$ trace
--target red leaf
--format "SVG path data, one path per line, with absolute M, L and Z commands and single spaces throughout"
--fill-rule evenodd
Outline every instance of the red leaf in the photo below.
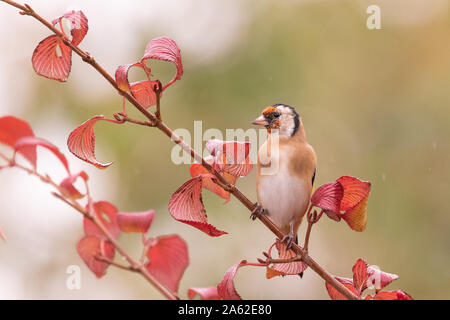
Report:
M 297 261 L 289 263 L 282 263 L 274 264 L 270 267 L 267 268 L 275 272 L 267 272 L 266 277 L 268 276 L 273 277 L 279 275 L 297 275 L 301 273 L 306 270 L 307 266 L 303 261 Z M 290 259 L 296 257 L 296 253 L 292 250 L 286 250 L 286 244 L 283 243 L 282 244 L 278 238 L 275 243 L 278 253 L 278 259 Z
M 129 233 L 130 232 L 135 232 L 146 233 L 150 227 L 153 221 L 155 212 L 152 210 L 142 212 L 119 212 L 117 216 L 117 220 L 121 231 Z
M 23 148 L 27 148 L 32 147 L 36 148 L 38 146 L 44 147 L 50 151 L 58 158 L 65 168 L 68 174 L 70 175 L 70 172 L 68 164 L 66 157 L 62 154 L 56 146 L 49 142 L 45 140 L 35 137 L 23 137 L 16 142 L 14 147 L 16 151 L 17 152 Z
M 98 162 L 95 156 L 95 137 L 94 128 L 93 128 L 97 121 L 103 120 L 115 123 L 119 123 L 121 122 L 112 120 L 108 119 L 105 119 L 103 115 L 98 115 L 86 121 L 71 132 L 68 138 L 67 144 L 70 151 L 77 157 L 82 160 L 92 164 L 98 168 L 103 169 L 111 165 L 112 162 L 104 164 Z
M 91 271 L 99 278 L 105 275 L 107 269 L 109 265 L 108 263 L 96 259 L 97 256 L 104 256 L 112 261 L 114 259 L 115 249 L 113 245 L 109 242 L 100 239 L 94 236 L 84 236 L 77 244 L 77 251 L 80 256 L 86 264 Z
M 93 203 L 93 212 L 96 216 L 108 230 L 114 238 L 118 237 L 120 233 L 120 229 L 117 220 L 117 208 L 112 204 L 106 201 L 101 201 Z M 84 217 L 83 221 L 85 234 L 88 235 L 93 235 L 106 240 L 106 237 L 102 231 L 90 220 Z
M 134 98 L 139 102 L 142 107 L 147 108 L 156 104 L 156 94 L 153 88 L 158 85 L 157 81 L 144 80 L 132 83 L 130 91 Z
M 341 218 L 342 215 L 338 213 L 331 211 L 325 211 L 326 215 L 331 219 L 337 222 L 338 222 L 342 219 Z
M 395 290 L 393 291 L 381 291 L 376 294 L 372 299 L 375 300 L 413 300 L 413 298 L 406 293 L 399 290 Z
M 63 82 L 67 81 L 71 68 L 71 62 L 72 52 L 70 47 L 66 46 L 60 38 L 56 35 L 51 35 L 40 42 L 33 53 L 32 62 L 33 67 L 36 73 L 45 77 Z
M 66 196 L 75 199 L 79 199 L 84 197 L 84 195 L 79 192 L 74 186 L 75 181 L 80 177 L 85 181 L 89 180 L 88 179 L 88 175 L 83 171 L 73 175 L 70 175 L 64 179 L 62 181 L 59 186 L 61 187 L 64 196 Z
M 341 184 L 344 190 L 344 192 L 340 207 L 340 211 L 346 211 L 342 217 L 354 231 L 361 231 L 365 230 L 367 217 L 366 212 L 368 198 L 371 186 L 370 182 L 366 182 L 350 176 L 343 176 L 336 181 Z
M 53 25 L 56 25 L 58 22 L 61 23 L 63 17 L 64 18 L 68 19 L 70 23 L 70 29 L 72 37 L 71 43 L 75 45 L 75 46 L 79 44 L 84 38 L 88 31 L 88 20 L 82 11 L 76 11 L 72 10 L 72 11 L 67 12 L 62 16 L 52 21 Z
M 29 124 L 21 119 L 17 118 L 13 116 L 5 116 L 0 118 L 0 143 L 5 144 L 13 148 L 18 140 L 24 137 L 28 137 L 29 136 L 34 137 L 33 131 Z M 23 156 L 31 163 L 33 167 L 36 167 L 36 146 L 23 147 L 19 152 Z
M 221 197 L 226 200 L 227 203 L 230 199 L 230 193 L 222 188 L 209 177 L 205 176 L 209 174 L 209 171 L 199 163 L 195 163 L 191 165 L 190 170 L 191 177 L 194 178 L 200 175 L 203 175 L 202 180 L 202 187 L 205 188 Z M 237 178 L 234 176 L 224 172 L 223 175 L 231 184 L 235 184 Z M 211 165 L 215 164 L 214 163 L 214 158 L 211 156 L 209 156 L 204 159 Z
M 174 63 L 176 67 L 177 71 L 174 77 L 170 82 L 165 85 L 163 89 L 167 88 L 169 85 L 173 84 L 176 80 L 180 80 L 183 73 L 183 68 L 181 58 L 180 50 L 175 41 L 169 38 L 165 37 L 160 37 L 151 40 L 147 45 L 145 51 L 143 58 L 142 57 L 141 61 L 144 65 L 147 59 L 154 59 L 161 60 Z
M 227 271 L 223 278 L 217 287 L 218 293 L 221 299 L 226 300 L 242 300 L 241 296 L 237 292 L 234 286 L 234 278 L 239 268 L 247 264 L 247 260 L 243 260 L 238 264 L 236 264 L 229 269 Z
M 398 275 L 385 272 L 384 272 L 373 266 L 368 266 L 367 269 L 368 274 L 370 274 L 370 278 L 369 280 L 372 284 L 376 290 L 380 290 L 387 286 L 388 285 L 393 281 L 397 279 L 398 279 Z
M 150 79 L 136 82 L 130 84 L 128 78 L 128 72 L 131 67 L 138 67 L 144 70 L 149 78 L 150 75 L 147 67 L 139 62 L 137 63 L 120 66 L 116 69 L 115 77 L 118 87 L 122 90 L 127 92 L 131 92 L 132 96 L 140 103 L 142 107 L 147 108 L 156 104 L 156 94 L 154 90 L 155 85 L 159 85 L 157 81 L 151 81 Z
M 340 206 L 341 200 L 343 196 L 343 188 L 340 183 L 335 182 L 331 182 L 323 185 L 316 190 L 311 198 L 311 202 L 314 206 L 318 207 L 327 211 L 331 211 L 335 213 L 340 213 Z
M 353 273 L 353 282 L 355 287 L 360 295 L 368 286 L 368 281 L 370 277 L 370 275 L 367 270 L 368 266 L 368 265 L 364 260 L 360 259 L 358 259 L 352 269 Z
M 180 187 L 171 197 L 169 201 L 169 210 L 173 218 L 179 221 L 193 226 L 211 236 L 219 236 L 227 233 L 217 229 L 208 223 L 205 209 L 202 200 L 202 178 L 205 176 L 199 176 L 190 180 L 189 180 Z M 211 174 L 205 177 L 213 177 Z
M 188 251 L 187 245 L 184 240 L 177 235 L 171 235 L 167 236 L 161 236 L 154 239 L 146 254 L 149 261 L 146 265 L 147 270 L 156 278 L 173 292 L 178 292 L 179 283 L 185 270 L 189 264 Z
M 206 144 L 206 148 L 210 151 L 211 155 L 215 156 L 215 162 L 218 166 L 221 171 L 226 172 L 234 176 L 238 177 L 245 176 L 249 174 L 253 167 L 248 157 L 250 149 L 250 143 L 246 142 L 227 141 L 223 141 L 215 139 L 213 140 L 209 140 Z
M 332 300 L 348 300 L 348 299 L 327 282 L 326 283 L 326 288 Z M 348 289 L 356 295 L 359 296 L 358 292 L 357 291 L 353 285 L 353 281 L 352 280 L 347 278 L 335 277 L 335 279 L 341 283 Z
M 400 300 L 414 300 L 410 295 L 405 292 L 398 290 L 397 291 L 397 299 Z
M 188 291 L 188 295 L 189 299 L 193 299 L 198 295 L 199 295 L 201 300 L 220 300 L 220 297 L 217 290 L 217 287 L 208 287 L 206 288 L 190 288 Z

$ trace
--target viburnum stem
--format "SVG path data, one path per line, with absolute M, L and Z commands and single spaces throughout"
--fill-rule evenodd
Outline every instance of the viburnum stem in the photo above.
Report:
M 158 79 L 157 83 L 158 84 L 154 86 L 154 90 L 156 97 L 156 110 L 155 115 L 159 121 L 162 121 L 160 107 L 160 99 L 162 91 L 162 85 L 160 81 Z
M 297 256 L 291 258 L 285 259 L 275 259 L 269 258 L 265 260 L 265 263 L 269 264 L 286 263 L 290 263 L 300 261 L 302 260 L 302 257 L 297 255 Z
M 130 265 L 124 265 L 107 258 L 107 257 L 99 255 L 99 256 L 94 257 L 98 260 L 109 264 L 118 268 L 126 270 L 135 272 L 139 272 L 139 269 L 134 267 Z
M 131 94 L 120 89 L 112 76 L 107 73 L 89 54 L 73 44 L 58 30 L 50 23 L 41 17 L 32 9 L 27 5 L 24 6 L 10 0 L 0 0 L 21 10 L 23 14 L 31 16 L 40 22 L 58 36 L 78 55 L 95 69 L 125 98 L 160 130 L 170 138 L 173 142 L 177 144 L 193 158 L 200 163 L 210 172 L 215 175 L 220 182 L 229 187 L 232 185 L 228 180 L 215 170 L 194 150 L 188 145 L 163 122 L 153 114 L 145 109 Z M 303 261 L 322 278 L 331 285 L 339 292 L 349 299 L 355 300 L 359 298 L 339 282 L 327 271 L 308 255 L 306 251 L 296 244 L 292 244 L 291 248 L 297 255 L 301 256 Z M 276 225 L 265 215 L 259 215 L 258 219 L 280 239 L 285 236 Z M 248 210 L 253 211 L 255 204 L 246 197 L 236 186 L 230 193 L 234 195 Z M 163 286 L 169 298 L 177 298 Z M 162 91 L 170 85 L 174 80 L 162 87 Z M 151 278 L 146 278 L 152 283 L 155 281 Z M 141 266 L 140 271 L 145 270 L 144 266 Z M 149 273 L 143 273 L 144 277 Z

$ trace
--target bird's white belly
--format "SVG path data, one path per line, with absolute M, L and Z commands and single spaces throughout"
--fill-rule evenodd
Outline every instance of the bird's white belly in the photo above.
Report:
M 304 181 L 298 177 L 290 175 L 286 165 L 281 164 L 278 173 L 271 175 L 261 175 L 260 178 L 257 192 L 260 204 L 264 209 L 268 210 L 269 216 L 274 223 L 280 228 L 287 228 L 289 224 L 298 218 L 298 215 L 303 215 L 309 202 L 309 198 L 310 194 Z

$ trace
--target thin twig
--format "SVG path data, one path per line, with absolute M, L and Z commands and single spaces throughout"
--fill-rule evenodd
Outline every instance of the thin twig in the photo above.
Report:
M 107 258 L 107 257 L 100 255 L 96 256 L 94 258 L 100 261 L 105 262 L 109 264 L 118 268 L 134 272 L 138 272 L 139 274 L 139 269 L 137 269 L 134 267 L 130 265 L 124 265 Z
M 157 127 L 161 131 L 165 134 L 175 143 L 179 145 L 182 149 L 190 154 L 192 158 L 201 163 L 206 169 L 217 177 L 218 181 L 231 188 L 231 183 L 217 171 L 212 170 L 212 166 L 205 161 L 199 154 L 188 145 L 163 122 L 154 115 L 141 106 L 139 102 L 130 94 L 120 89 L 114 79 L 87 53 L 71 43 L 68 38 L 47 21 L 41 17 L 32 9 L 27 5 L 23 6 L 11 0 L 0 0 L 21 10 L 23 14 L 31 16 L 40 22 L 55 34 L 61 38 L 64 43 L 68 46 L 87 63 L 95 69 L 124 97 Z M 359 298 L 339 282 L 327 271 L 308 255 L 300 246 L 293 244 L 291 248 L 296 253 L 301 256 L 303 261 L 322 278 L 331 285 L 339 292 L 349 299 L 355 300 Z M 265 215 L 259 215 L 258 219 L 281 240 L 284 235 L 274 223 Z M 256 205 L 248 199 L 239 189 L 235 188 L 230 192 L 249 210 L 252 212 Z M 171 83 L 168 83 L 161 89 L 163 90 Z

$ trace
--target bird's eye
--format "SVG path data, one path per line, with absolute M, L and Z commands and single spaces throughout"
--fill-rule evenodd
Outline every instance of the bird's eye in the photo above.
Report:
M 280 113 L 276 112 L 274 112 L 273 115 L 274 118 L 278 118 L 280 115 Z

